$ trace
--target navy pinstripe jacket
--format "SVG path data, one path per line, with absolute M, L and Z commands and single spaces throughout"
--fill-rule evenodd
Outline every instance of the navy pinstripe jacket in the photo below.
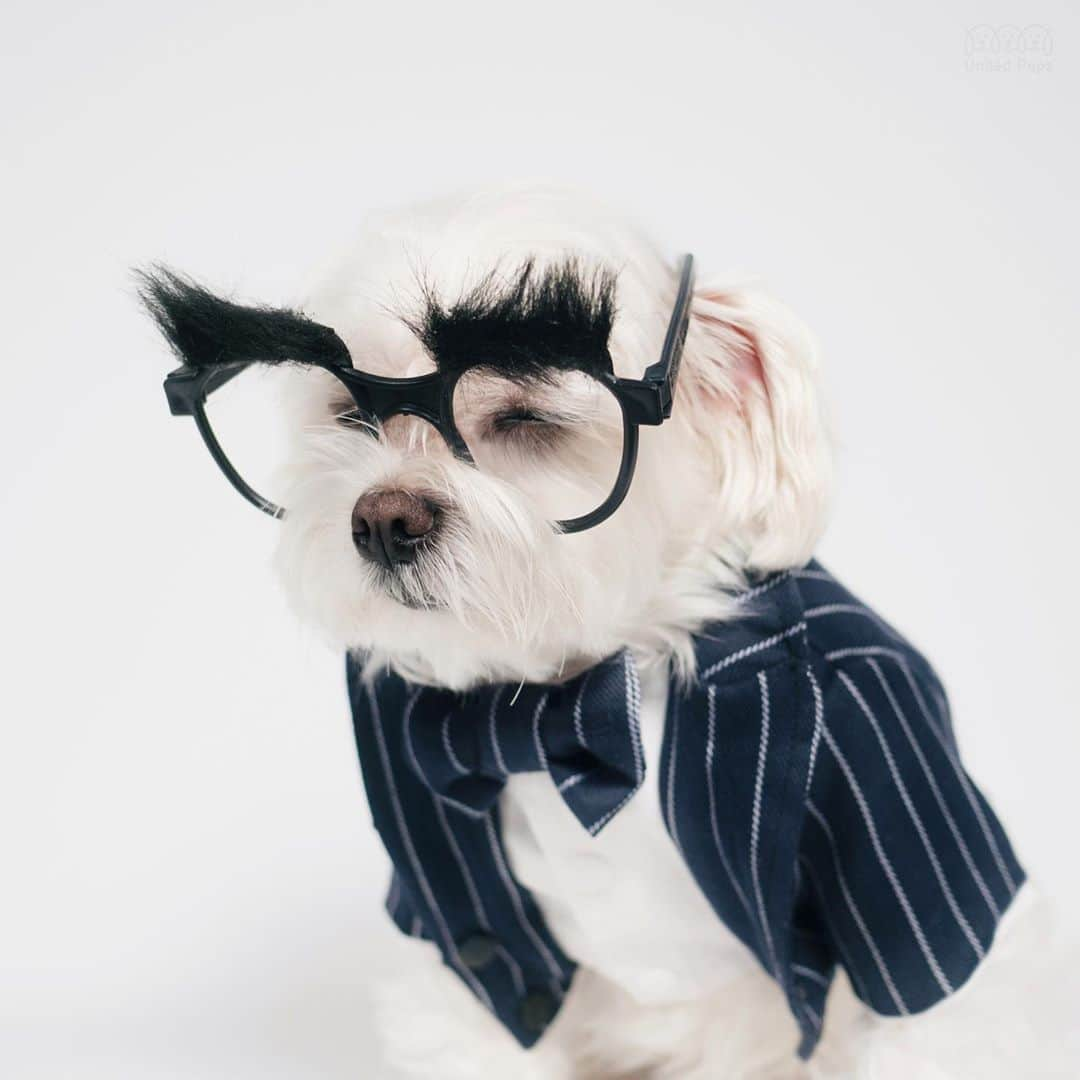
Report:
M 714 911 L 781 985 L 802 1033 L 799 1054 L 808 1056 L 819 1038 L 827 992 L 836 964 L 843 965 L 859 998 L 879 1014 L 901 1015 L 926 1009 L 959 987 L 978 965 L 1024 875 L 997 820 L 961 766 L 945 697 L 937 677 L 921 655 L 815 562 L 805 568 L 776 575 L 744 594 L 739 619 L 708 627 L 696 640 L 699 678 L 689 692 L 671 688 L 658 780 L 667 830 Z M 526 1047 L 533 1044 L 555 1015 L 574 975 L 575 963 L 560 950 L 529 893 L 514 879 L 501 843 L 497 797 L 508 773 L 546 767 L 583 826 L 596 833 L 645 779 L 638 737 L 638 694 L 633 662 L 624 654 L 581 678 L 573 700 L 553 700 L 563 689 L 532 686 L 515 695 L 492 687 L 470 697 L 417 687 L 387 673 L 366 684 L 353 658 L 348 673 L 357 742 L 373 818 L 395 867 L 387 909 L 403 932 L 435 941 L 446 962 Z

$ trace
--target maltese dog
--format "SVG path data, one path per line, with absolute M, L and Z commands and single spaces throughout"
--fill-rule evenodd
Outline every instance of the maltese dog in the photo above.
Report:
M 389 1076 L 531 1078 L 980 1077 L 1060 1076 L 1066 983 L 1048 971 L 1048 922 L 994 812 L 963 769 L 942 684 L 919 652 L 813 558 L 827 512 L 831 462 L 812 341 L 783 307 L 751 287 L 696 281 L 693 258 L 671 259 L 602 205 L 563 193 L 520 188 L 439 202 L 377 217 L 315 284 L 301 310 L 237 304 L 163 268 L 143 275 L 143 297 L 183 364 L 165 383 L 174 413 L 191 416 L 227 478 L 247 500 L 281 520 L 277 568 L 296 612 L 347 653 L 349 690 L 368 801 L 389 858 L 388 913 L 400 931 L 398 971 L 377 999 Z

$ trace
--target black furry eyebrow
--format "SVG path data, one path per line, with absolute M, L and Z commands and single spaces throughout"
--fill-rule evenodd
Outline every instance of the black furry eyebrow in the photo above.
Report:
M 196 282 L 165 267 L 157 266 L 136 273 L 140 298 L 176 354 L 185 364 L 198 369 L 237 363 L 328 363 L 338 366 L 351 366 L 348 350 L 335 331 L 292 309 L 242 305 L 216 295 Z
M 615 314 L 616 272 L 604 266 L 588 269 L 573 257 L 537 270 L 535 259 L 528 259 L 508 277 L 494 270 L 448 308 L 426 284 L 423 290 L 424 307 L 419 316 L 404 319 L 442 373 L 457 374 L 469 367 L 482 366 L 521 378 L 543 378 L 544 371 L 578 369 L 593 373 L 612 371 L 608 342 Z

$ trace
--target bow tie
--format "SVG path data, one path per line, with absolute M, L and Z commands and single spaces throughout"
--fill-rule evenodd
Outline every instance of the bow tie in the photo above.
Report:
M 640 733 L 640 685 L 632 657 L 626 651 L 606 660 L 562 685 L 513 684 L 485 687 L 463 695 L 424 686 L 415 690 L 404 711 L 405 743 L 416 772 L 436 796 L 477 817 L 489 810 L 512 773 L 548 771 L 563 800 L 590 834 L 596 835 L 641 786 L 645 770 Z

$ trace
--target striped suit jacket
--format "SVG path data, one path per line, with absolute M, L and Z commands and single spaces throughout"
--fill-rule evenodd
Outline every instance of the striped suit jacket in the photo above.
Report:
M 707 627 L 695 640 L 699 674 L 690 689 L 671 686 L 658 780 L 667 831 L 716 914 L 756 957 L 781 987 L 802 1033 L 798 1053 L 808 1057 L 820 1036 L 826 995 L 836 966 L 842 964 L 862 1002 L 881 1015 L 904 1015 L 926 1009 L 960 987 L 990 948 L 997 924 L 1024 878 L 1001 825 L 962 767 L 944 692 L 933 670 L 917 651 L 814 561 L 804 568 L 774 575 L 741 596 L 739 618 Z M 418 690 L 391 673 L 364 680 L 359 658 L 348 659 L 348 679 L 360 760 L 373 818 L 395 867 L 386 907 L 402 932 L 434 941 L 446 962 L 525 1047 L 534 1044 L 557 1013 L 576 967 L 549 931 L 534 900 L 514 878 L 502 845 L 497 801 L 483 814 L 467 813 L 427 785 L 405 743 L 403 719 Z M 528 722 L 506 694 L 506 707 L 491 713 L 491 738 Z M 620 722 L 636 726 L 633 695 Z

